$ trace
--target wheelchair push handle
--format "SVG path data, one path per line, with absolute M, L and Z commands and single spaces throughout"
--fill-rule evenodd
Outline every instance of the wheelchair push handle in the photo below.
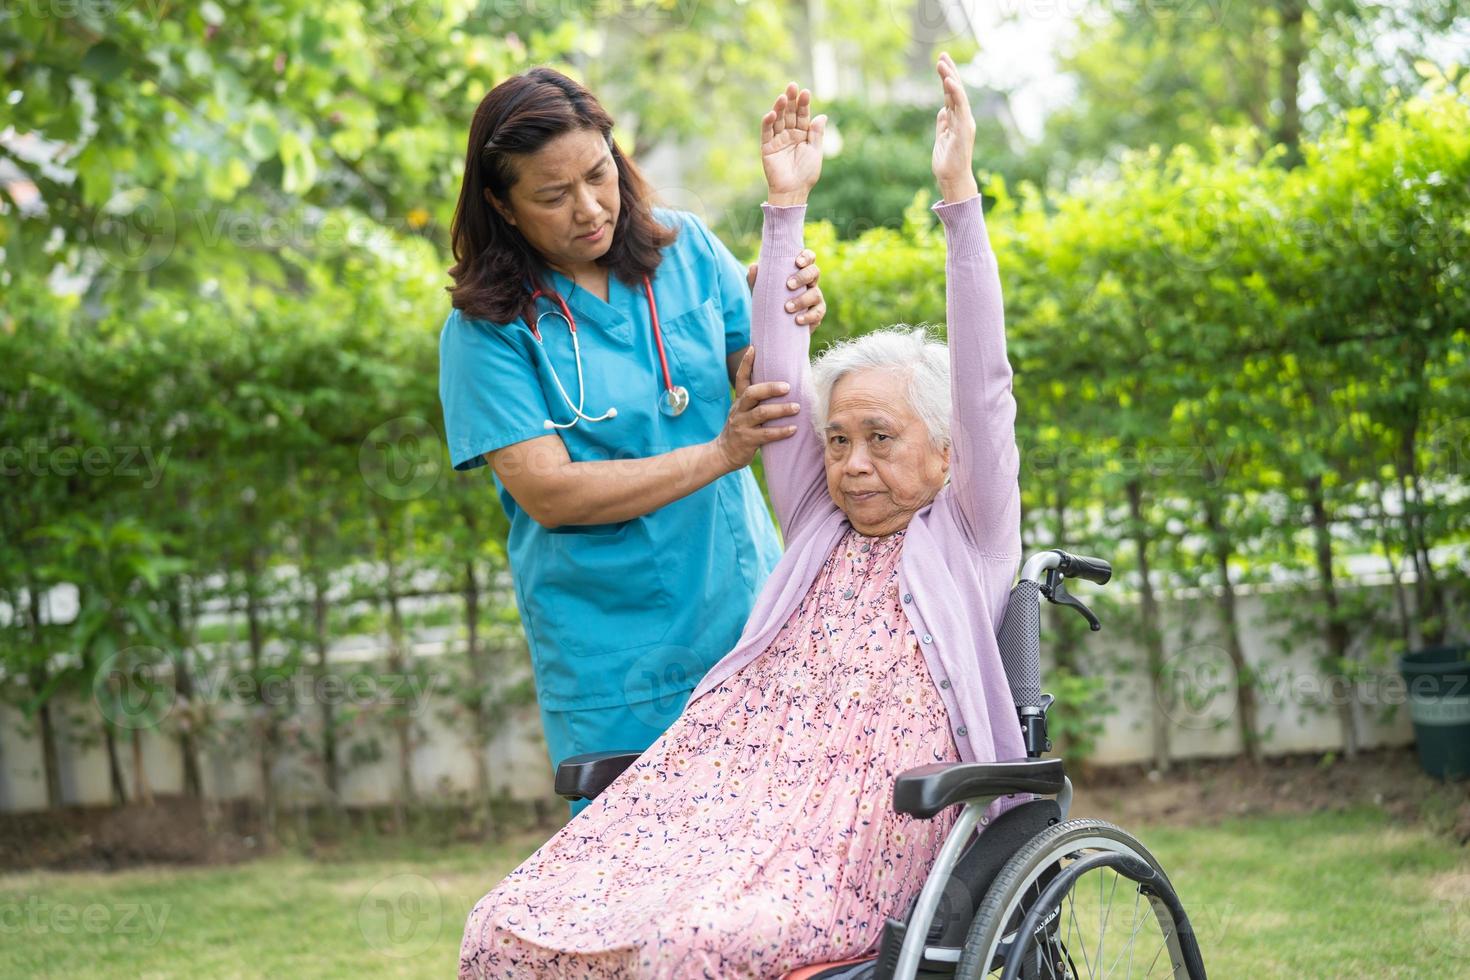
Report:
M 1058 577 L 1082 578 L 1100 585 L 1108 583 L 1112 574 L 1112 566 L 1107 560 L 1095 557 L 1074 555 L 1060 549 L 1049 549 L 1032 555 L 1024 564 L 1020 578 L 1045 585 L 1053 585 Z
M 1110 580 L 1113 568 L 1107 560 L 1095 557 L 1074 555 L 1060 549 L 1051 549 L 1033 555 L 1025 562 L 1020 575 L 1021 581 L 1034 583 L 1042 596 L 1052 603 L 1072 608 L 1086 619 L 1092 632 L 1101 629 L 1101 623 L 1088 607 L 1066 590 L 1064 580 L 1069 577 L 1079 578 L 1103 585 Z
M 1084 579 L 1099 585 L 1107 584 L 1112 575 L 1112 568 L 1109 562 L 1101 558 L 1075 555 L 1061 551 L 1062 560 L 1057 569 L 1064 576 Z
M 1038 758 L 1051 747 L 1046 725 L 1046 713 L 1052 702 L 1051 695 L 1042 693 L 1040 687 L 1040 600 L 1071 608 L 1087 620 L 1092 631 L 1100 630 L 1102 624 L 1089 608 L 1065 589 L 1065 579 L 1072 576 L 1103 585 L 1111 579 L 1112 566 L 1106 559 L 1074 555 L 1060 549 L 1051 549 L 1033 554 L 1024 562 L 1018 584 L 1013 588 L 997 637 L 1001 658 L 1021 724 L 1028 758 Z

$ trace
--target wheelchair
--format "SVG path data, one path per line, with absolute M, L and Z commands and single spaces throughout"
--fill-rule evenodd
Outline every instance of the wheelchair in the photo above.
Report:
M 902 919 L 887 917 L 877 950 L 857 959 L 809 965 L 786 974 L 784 980 L 975 980 L 1075 980 L 1082 977 L 1172 976 L 1178 980 L 1204 980 L 1206 975 L 1194 930 L 1168 875 L 1141 841 L 1123 829 L 1098 818 L 1067 819 L 1073 790 L 1060 758 L 1041 758 L 1051 748 L 1046 719 L 1054 698 L 1040 691 L 1040 600 L 1076 609 L 1096 632 L 1101 626 L 1094 613 L 1064 588 L 1067 577 L 1105 584 L 1113 574 L 1109 562 L 1053 549 L 1029 557 L 1011 594 L 997 640 L 1024 738 L 1028 758 L 994 763 L 939 763 L 908 770 L 897 777 L 892 798 L 895 811 L 928 820 L 951 805 L 962 808 L 926 879 Z M 556 768 L 555 791 L 566 800 L 593 799 L 642 754 L 627 751 L 587 753 L 569 757 Z M 991 821 L 984 812 L 994 800 L 1014 793 L 1035 795 Z

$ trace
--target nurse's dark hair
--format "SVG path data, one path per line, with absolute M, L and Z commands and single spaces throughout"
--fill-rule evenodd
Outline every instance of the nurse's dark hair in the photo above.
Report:
M 516 228 L 507 222 L 484 196 L 486 190 L 503 203 L 518 178 L 517 157 L 535 153 L 558 136 L 580 129 L 594 130 L 605 137 L 618 170 L 620 210 L 611 246 L 597 262 L 630 286 L 656 270 L 661 258 L 660 250 L 676 239 L 677 230 L 657 223 L 652 213 L 651 190 L 637 167 L 612 138 L 613 119 L 588 90 L 570 78 L 550 68 L 538 67 L 499 83 L 481 100 L 471 124 L 463 179 L 451 229 L 454 266 L 448 271 L 455 285 L 448 287 L 454 307 L 472 317 L 506 324 L 531 309 L 524 282 L 542 282 L 546 264 Z

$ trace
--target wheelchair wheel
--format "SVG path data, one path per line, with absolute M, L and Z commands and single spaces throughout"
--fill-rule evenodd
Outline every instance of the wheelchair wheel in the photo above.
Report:
M 955 974 L 959 980 L 994 978 L 1009 980 L 1079 980 L 1083 978 L 1174 977 L 1178 980 L 1204 980 L 1205 975 L 1192 927 L 1163 869 L 1142 843 L 1121 828 L 1101 820 L 1077 819 L 1047 828 L 1020 848 L 999 873 L 973 919 Z

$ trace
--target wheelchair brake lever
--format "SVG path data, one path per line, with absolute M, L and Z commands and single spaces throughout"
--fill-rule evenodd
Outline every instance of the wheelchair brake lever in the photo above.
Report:
M 1041 587 L 1042 594 L 1053 603 L 1074 608 L 1088 621 L 1091 631 L 1099 631 L 1101 627 L 1100 621 L 1088 607 L 1065 589 L 1063 577 L 1054 570 L 1048 570 L 1046 582 Z

